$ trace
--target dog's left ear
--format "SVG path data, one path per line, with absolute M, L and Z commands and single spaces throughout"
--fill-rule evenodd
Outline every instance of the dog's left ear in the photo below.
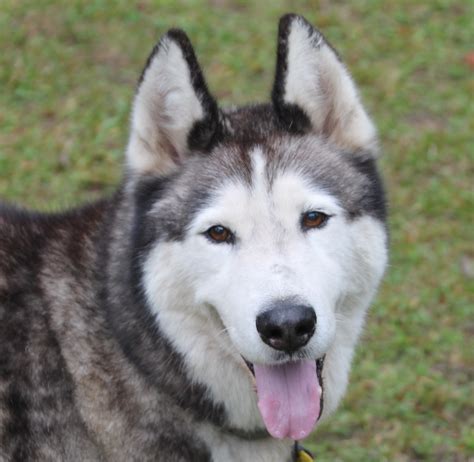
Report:
M 172 29 L 166 33 L 155 47 L 148 59 L 139 82 L 133 107 L 130 138 L 127 150 L 127 164 L 133 174 L 168 174 L 183 164 L 192 152 L 208 152 L 220 136 L 219 110 L 216 102 L 209 92 L 192 46 L 186 34 L 178 29 Z
M 276 73 L 272 96 L 274 106 L 282 123 L 289 131 L 302 133 L 312 131 L 322 135 L 339 147 L 351 150 L 376 150 L 376 131 L 360 101 L 356 87 L 348 71 L 335 52 L 320 32 L 300 16 L 289 14 L 281 18 L 279 26 Z

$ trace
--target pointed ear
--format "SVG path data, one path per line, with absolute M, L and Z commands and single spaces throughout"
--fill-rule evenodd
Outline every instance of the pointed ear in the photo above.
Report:
M 295 132 L 306 132 L 311 130 L 324 136 L 335 144 L 345 149 L 358 150 L 372 150 L 376 148 L 376 133 L 373 125 L 362 105 L 355 85 L 348 71 L 335 52 L 320 32 L 300 16 L 290 14 L 282 17 L 279 26 L 276 74 L 272 95 L 273 102 L 280 119 L 289 130 Z
M 215 101 L 209 92 L 189 39 L 181 30 L 173 29 L 163 36 L 150 55 L 141 76 L 134 102 L 132 115 L 130 140 L 127 149 L 127 164 L 133 173 L 151 173 L 166 174 L 172 171 L 184 162 L 191 151 L 208 151 L 219 136 L 219 111 Z

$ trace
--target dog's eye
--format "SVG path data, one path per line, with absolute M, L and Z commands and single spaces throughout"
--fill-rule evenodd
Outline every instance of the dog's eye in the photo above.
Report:
M 303 214 L 301 223 L 304 230 L 316 228 L 320 228 L 326 223 L 330 216 L 322 212 L 310 211 Z
M 212 242 L 219 243 L 232 243 L 234 239 L 233 233 L 227 228 L 221 225 L 215 225 L 208 229 L 205 234 Z

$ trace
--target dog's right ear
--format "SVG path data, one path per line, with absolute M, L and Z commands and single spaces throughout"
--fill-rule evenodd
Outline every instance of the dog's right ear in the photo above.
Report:
M 133 174 L 166 174 L 171 172 L 184 162 L 187 156 L 193 151 L 207 152 L 220 136 L 219 111 L 216 103 L 209 92 L 190 41 L 183 31 L 172 28 L 156 45 L 148 59 L 140 79 L 133 107 L 130 138 L 127 149 L 127 165 Z

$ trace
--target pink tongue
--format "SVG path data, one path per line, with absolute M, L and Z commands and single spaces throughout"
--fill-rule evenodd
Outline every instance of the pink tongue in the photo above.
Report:
M 288 437 L 297 440 L 305 438 L 313 429 L 319 416 L 321 389 L 316 372 L 316 362 L 309 360 L 290 362 L 282 365 L 268 366 L 254 364 L 258 398 L 258 406 L 268 431 L 273 437 L 280 438 Z

